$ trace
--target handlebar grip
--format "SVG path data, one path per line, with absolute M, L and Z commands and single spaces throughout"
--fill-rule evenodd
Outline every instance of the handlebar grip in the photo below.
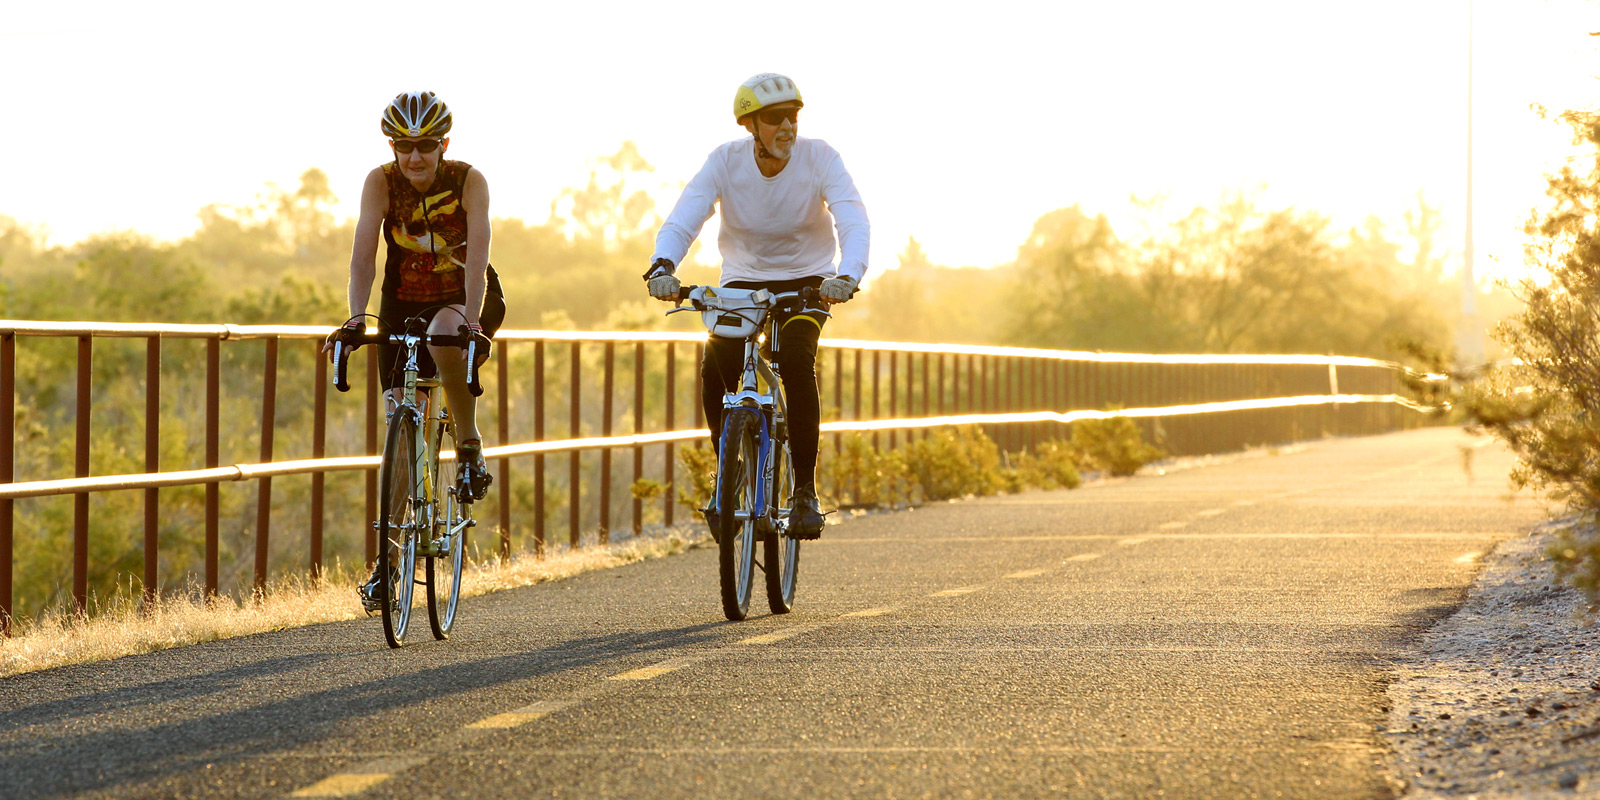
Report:
M 676 299 L 679 303 L 687 301 L 691 299 L 691 292 L 695 289 L 700 288 L 696 285 L 681 285 L 678 292 Z
M 335 340 L 333 347 L 333 385 L 341 393 L 349 391 L 350 386 L 347 379 L 347 366 L 349 350 L 343 341 Z
M 476 337 L 469 336 L 466 348 L 467 360 L 467 384 L 469 391 L 473 397 L 481 396 L 484 390 L 479 380 L 479 374 L 477 354 L 478 350 L 478 341 Z

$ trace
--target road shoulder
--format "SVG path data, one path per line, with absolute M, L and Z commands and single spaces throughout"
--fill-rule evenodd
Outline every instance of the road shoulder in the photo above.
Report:
M 1416 651 L 1396 664 L 1388 693 L 1390 705 L 1386 737 L 1394 751 L 1399 776 L 1408 788 L 1405 798 L 1600 797 L 1600 641 L 1595 620 L 1580 593 L 1560 583 L 1545 552 L 1561 527 L 1552 522 L 1528 534 L 1503 540 L 1488 556 L 1461 609 L 1426 632 Z

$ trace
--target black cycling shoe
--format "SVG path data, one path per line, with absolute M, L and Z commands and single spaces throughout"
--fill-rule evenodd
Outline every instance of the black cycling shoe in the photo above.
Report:
M 710 530 L 713 541 L 720 542 L 720 516 L 716 508 L 712 507 L 707 507 L 700 510 Z
M 457 459 L 460 466 L 458 473 L 458 496 L 462 496 L 466 502 L 475 502 L 484 498 L 493 479 L 487 468 L 482 452 L 481 442 L 477 440 L 470 440 L 457 446 Z
M 372 573 L 367 580 L 358 587 L 358 593 L 365 611 L 369 613 L 380 611 L 382 606 L 381 595 L 382 576 L 379 566 L 375 564 Z M 398 580 L 398 572 L 392 572 L 393 578 L 391 583 Z
M 820 508 L 813 484 L 806 484 L 796 488 L 794 495 L 794 504 L 791 514 L 787 534 L 794 538 L 804 540 L 819 539 L 826 522 Z

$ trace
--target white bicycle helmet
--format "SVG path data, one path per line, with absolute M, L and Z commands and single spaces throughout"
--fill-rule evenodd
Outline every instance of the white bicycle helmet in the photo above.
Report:
M 767 106 L 783 102 L 792 101 L 803 107 L 804 103 L 797 85 L 789 77 L 776 73 L 762 73 L 751 77 L 742 83 L 736 93 L 734 104 L 735 121 L 741 123 L 745 117 L 758 111 Z

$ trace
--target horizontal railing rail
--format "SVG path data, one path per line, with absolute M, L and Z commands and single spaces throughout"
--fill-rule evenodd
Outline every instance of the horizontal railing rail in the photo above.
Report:
M 15 501 L 73 494 L 73 605 L 80 613 L 86 609 L 90 493 L 144 490 L 144 592 L 148 601 L 157 595 L 161 488 L 206 486 L 204 591 L 218 592 L 219 483 L 258 481 L 253 585 L 265 586 L 272 511 L 272 477 L 310 474 L 309 571 L 321 572 L 325 472 L 366 471 L 366 517 L 375 514 L 379 424 L 378 365 L 369 348 L 365 403 L 365 453 L 328 456 L 326 361 L 315 357 L 312 458 L 274 460 L 279 341 L 322 339 L 331 329 L 317 326 L 55 322 L 0 320 L 0 624 L 8 632 L 13 598 Z M 1166 448 L 1174 452 L 1214 452 L 1258 442 L 1331 432 L 1373 432 L 1413 424 L 1399 410 L 1423 410 L 1403 395 L 1399 377 L 1409 371 L 1395 362 L 1342 356 L 1112 353 L 823 338 L 817 373 L 824 392 L 824 434 L 869 433 L 876 448 L 887 435 L 890 450 L 930 427 L 991 425 L 1003 449 L 1024 450 L 1061 435 L 1070 422 L 1119 416 L 1161 423 Z M 531 506 L 535 552 L 546 547 L 546 455 L 568 454 L 568 541 L 576 547 L 583 527 L 580 453 L 600 453 L 595 527 L 604 542 L 612 526 L 612 452 L 632 449 L 634 484 L 644 478 L 644 449 L 660 445 L 662 485 L 674 485 L 674 445 L 705 440 L 698 364 L 706 339 L 705 333 L 503 330 L 497 334 L 495 393 L 479 410 L 495 417 L 500 444 L 484 450 L 497 463 L 498 551 L 503 558 L 511 553 L 513 505 L 511 458 L 534 459 Z M 15 481 L 18 337 L 72 338 L 78 342 L 74 476 Z M 145 473 L 89 475 L 94 338 L 141 338 L 145 340 Z M 199 469 L 160 469 L 161 343 L 168 338 L 206 340 L 204 466 Z M 264 342 L 258 460 L 224 466 L 220 451 L 221 342 Z M 547 401 L 551 350 L 564 349 L 568 374 L 555 384 L 569 396 L 565 437 L 547 436 L 556 413 Z M 616 432 L 617 347 L 632 346 L 632 433 Z M 585 401 L 585 345 L 603 347 L 599 397 Z M 531 438 L 514 443 L 510 427 L 513 397 L 521 407 L 532 397 Z M 1295 411 L 1331 415 L 1314 419 L 1241 420 L 1240 415 Z M 512 345 L 534 348 L 532 368 L 512 376 Z M 681 428 L 677 402 L 692 382 L 692 428 Z M 693 347 L 693 381 L 681 380 L 677 348 Z M 661 517 L 670 526 L 676 503 L 669 488 L 662 501 Z M 634 532 L 642 528 L 642 500 L 632 500 Z M 1340 406 L 1369 409 L 1354 420 L 1338 415 Z M 660 430 L 645 429 L 648 395 Z M 663 362 L 647 361 L 646 347 L 663 349 Z M 368 532 L 365 556 L 370 561 L 377 544 Z M 1228 417 L 1227 421 L 1195 422 L 1206 415 Z M 646 392 L 646 373 L 660 385 Z

